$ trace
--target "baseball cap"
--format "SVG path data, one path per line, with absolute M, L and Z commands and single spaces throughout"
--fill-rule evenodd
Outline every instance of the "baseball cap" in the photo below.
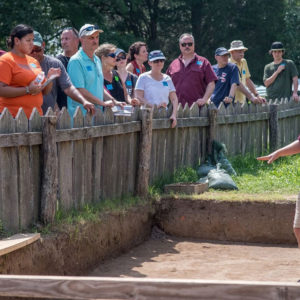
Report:
M 224 47 L 220 47 L 215 50 L 215 55 L 218 56 L 229 55 L 229 51 Z
M 116 57 L 117 56 L 121 53 L 127 54 L 126 53 L 123 49 L 117 48 L 115 52 Z
M 42 47 L 43 41 L 43 39 L 40 33 L 36 31 L 34 31 L 34 41 L 33 43 L 35 46 Z
M 102 33 L 104 31 L 100 29 L 99 28 L 97 25 L 88 24 L 83 25 L 80 29 L 79 33 L 79 37 L 88 36 L 89 36 L 95 33 L 96 32 Z
M 162 51 L 160 50 L 153 50 L 155 51 L 151 51 L 149 54 L 149 58 L 148 59 L 150 62 L 161 59 L 164 60 L 166 59 Z

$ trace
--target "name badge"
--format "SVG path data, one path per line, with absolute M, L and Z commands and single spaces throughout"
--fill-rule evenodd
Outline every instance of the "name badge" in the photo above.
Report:
M 127 81 L 126 82 L 127 87 L 128 86 L 132 86 L 132 82 L 129 80 Z
M 197 61 L 197 65 L 202 66 L 203 62 L 201 61 Z
M 118 76 L 114 76 L 115 81 L 118 82 L 119 81 L 119 77 Z
M 36 64 L 32 63 L 30 63 L 30 66 L 33 68 L 37 68 Z
M 113 85 L 112 84 L 108 84 L 107 86 L 106 84 L 106 88 L 109 90 L 113 90 Z
M 90 66 L 86 66 L 87 71 L 92 71 L 92 67 Z
M 163 84 L 163 86 L 168 86 L 168 82 L 164 81 L 162 82 Z
M 242 72 L 245 76 L 246 72 L 245 69 L 244 71 L 243 69 Z
M 140 71 L 137 67 L 136 69 L 136 72 L 139 73 L 140 73 Z

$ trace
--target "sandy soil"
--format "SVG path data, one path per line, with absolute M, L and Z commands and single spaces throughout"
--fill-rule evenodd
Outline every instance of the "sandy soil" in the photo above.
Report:
M 270 281 L 288 281 L 295 282 L 300 279 L 300 250 L 292 246 L 283 246 L 255 244 L 217 242 L 212 242 L 189 239 L 184 239 L 166 236 L 162 238 L 150 240 L 115 259 L 110 260 L 102 263 L 91 272 L 88 276 L 131 277 L 149 277 L 170 278 L 220 280 L 247 280 Z

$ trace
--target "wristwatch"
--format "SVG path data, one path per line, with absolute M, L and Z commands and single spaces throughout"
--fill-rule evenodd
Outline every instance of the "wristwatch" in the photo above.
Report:
M 26 88 L 26 94 L 30 94 L 30 91 L 28 86 L 24 87 Z
M 234 97 L 230 95 L 227 97 L 231 99 L 234 100 Z

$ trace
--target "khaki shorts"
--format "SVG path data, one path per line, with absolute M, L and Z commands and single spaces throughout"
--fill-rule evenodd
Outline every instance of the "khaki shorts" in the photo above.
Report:
M 296 205 L 295 214 L 293 227 L 296 228 L 300 228 L 300 192 L 298 195 L 298 200 L 297 198 Z

